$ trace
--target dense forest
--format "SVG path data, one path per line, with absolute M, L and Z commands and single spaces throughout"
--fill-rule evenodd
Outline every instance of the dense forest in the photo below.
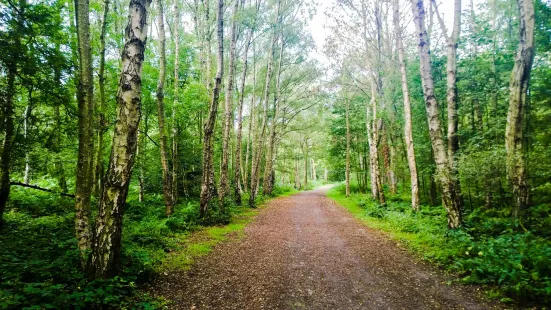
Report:
M 483 284 L 492 298 L 524 305 L 551 304 L 551 102 L 551 3 L 546 0 L 481 0 L 477 1 L 397 0 L 290 1 L 286 0 L 74 0 L 0 0 L 0 156 L 0 309 L 113 308 L 163 308 L 170 303 L 144 292 L 143 285 L 168 270 L 183 270 L 253 218 L 252 212 L 269 199 L 326 184 L 336 184 L 327 194 L 364 221 L 407 245 L 415 254 L 457 275 L 457 282 Z M 193 248 L 188 241 L 196 232 L 207 232 L 213 239 Z M 325 42 L 314 41 L 312 31 L 324 31 Z M 312 19 L 322 17 L 324 29 L 312 28 Z

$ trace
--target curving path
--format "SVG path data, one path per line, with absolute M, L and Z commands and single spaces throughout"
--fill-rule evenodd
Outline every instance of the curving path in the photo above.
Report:
M 158 280 L 154 285 L 155 293 L 175 302 L 169 307 L 175 309 L 485 309 L 496 307 L 479 300 L 474 289 L 465 287 L 447 286 L 445 278 L 432 268 L 417 262 L 379 233 L 366 227 L 347 212 L 325 196 L 327 187 L 273 200 L 245 230 L 246 236 L 243 240 L 226 242 L 216 247 L 214 251 L 201 259 L 186 273 L 169 275 Z

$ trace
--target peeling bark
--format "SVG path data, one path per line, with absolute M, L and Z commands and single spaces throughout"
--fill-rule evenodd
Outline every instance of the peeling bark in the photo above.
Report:
M 422 0 L 411 0 L 413 10 L 414 22 L 417 31 L 418 49 L 420 60 L 420 71 L 429 127 L 429 132 L 437 170 L 436 177 L 440 182 L 442 189 L 442 200 L 448 214 L 448 227 L 452 229 L 459 228 L 462 224 L 462 203 L 459 192 L 458 185 L 458 181 L 449 164 L 447 151 L 443 136 L 441 122 L 439 116 L 439 107 L 434 92 L 434 83 L 431 70 L 430 51 L 427 34 L 424 23 L 425 15 L 424 5 Z
M 144 60 L 147 35 L 147 17 L 151 0 L 131 0 L 129 7 L 129 20 L 125 32 L 125 43 L 123 52 L 121 56 L 122 64 L 117 97 L 116 122 L 114 130 L 109 164 L 105 179 L 104 189 L 101 195 L 94 233 L 92 252 L 89 264 L 89 275 L 93 278 L 107 278 L 112 277 L 120 273 L 121 267 L 120 259 L 121 255 L 122 215 L 130 181 L 132 168 L 136 154 L 138 130 L 141 113 L 140 108 L 141 104 L 142 68 Z

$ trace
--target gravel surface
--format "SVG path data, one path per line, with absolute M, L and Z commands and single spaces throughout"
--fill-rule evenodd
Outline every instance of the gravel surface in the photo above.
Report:
M 380 233 L 368 228 L 350 215 L 347 211 L 325 196 L 326 187 L 320 189 L 273 200 L 245 230 L 246 238 L 221 243 L 208 255 L 200 259 L 189 271 L 160 277 L 153 283 L 151 289 L 154 294 L 172 300 L 171 309 L 486 309 L 499 307 L 481 300 L 475 288 L 445 285 L 447 279 L 437 270 L 417 261 Z

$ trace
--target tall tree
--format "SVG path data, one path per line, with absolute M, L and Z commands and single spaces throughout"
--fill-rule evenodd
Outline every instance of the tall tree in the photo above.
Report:
M 405 55 L 400 22 L 400 17 L 399 0 L 393 0 L 394 12 L 393 17 L 399 64 L 400 68 L 402 92 L 404 103 L 404 119 L 405 121 L 404 128 L 408 167 L 410 171 L 412 205 L 413 210 L 418 210 L 420 205 L 419 191 L 417 169 L 413 139 L 411 107 L 405 60 Z
M 214 130 L 218 108 L 221 87 L 224 69 L 224 61 L 223 22 L 224 4 L 224 0 L 219 0 L 217 11 L 217 38 L 218 42 L 217 61 L 217 69 L 214 86 L 212 90 L 212 97 L 209 108 L 209 114 L 204 126 L 203 151 L 203 166 L 200 201 L 200 212 L 203 217 L 206 214 L 211 198 L 216 196 L 216 190 L 214 176 L 214 155 L 213 140 Z
M 248 33 L 244 47 L 243 58 L 243 69 L 240 84 L 240 91 L 238 101 L 237 123 L 236 144 L 235 155 L 234 178 L 235 185 L 234 190 L 235 200 L 237 205 L 241 205 L 241 193 L 242 189 L 241 184 L 241 180 L 243 180 L 243 186 L 247 187 L 246 178 L 248 165 L 246 163 L 243 175 L 241 171 L 243 169 L 242 162 L 242 157 L 243 113 L 246 80 L 248 71 L 248 54 L 254 32 L 254 28 L 251 28 Z
M 110 0 L 104 0 L 104 7 L 100 37 L 100 55 L 98 77 L 99 99 L 99 103 L 97 107 L 98 112 L 97 131 L 97 143 L 95 159 L 96 161 L 94 173 L 94 187 L 96 187 L 95 193 L 101 193 L 103 185 L 104 169 L 103 155 L 104 143 L 104 135 L 107 129 L 106 110 L 105 87 L 105 69 L 106 41 L 108 20 L 110 5 Z
M 122 220 L 123 207 L 127 197 L 132 169 L 136 153 L 141 101 L 142 75 L 142 67 L 144 60 L 148 26 L 147 21 L 151 0 L 131 0 L 129 6 L 128 22 L 125 32 L 125 43 L 121 59 L 121 71 L 117 96 L 116 122 L 114 130 L 109 164 L 105 179 L 104 189 L 101 195 L 94 233 L 92 252 L 90 259 L 89 274 L 96 278 L 107 278 L 118 274 L 121 269 L 120 259 L 121 255 Z
M 224 203 L 225 197 L 229 192 L 229 166 L 228 168 L 230 153 L 230 134 L 232 125 L 233 105 L 233 100 L 235 73 L 236 46 L 237 42 L 237 19 L 239 7 L 239 1 L 235 0 L 233 11 L 232 23 L 230 35 L 230 43 L 228 71 L 225 96 L 223 128 L 222 147 L 222 162 L 220 174 L 219 195 L 219 201 L 222 206 Z
M 345 170 L 346 192 L 346 197 L 350 197 L 350 152 L 351 142 L 350 119 L 350 102 L 347 98 L 345 104 L 345 106 L 346 112 L 345 110 L 346 136 L 346 155 Z
M 449 164 L 454 170 L 455 155 L 459 148 L 459 142 L 457 134 L 458 128 L 458 117 L 457 115 L 458 103 L 457 94 L 458 96 L 457 85 L 457 50 L 460 33 L 461 23 L 461 0 L 454 0 L 454 12 L 453 27 L 451 35 L 449 35 L 443 19 L 438 10 L 438 5 L 436 5 L 435 0 L 432 0 L 434 4 L 435 12 L 441 28 L 441 30 L 446 41 L 447 57 L 446 71 L 447 81 L 447 102 L 448 124 L 447 134 L 448 142 L 448 158 Z
M 430 56 L 430 50 L 427 32 L 425 26 L 425 12 L 424 5 L 422 0 L 411 0 L 413 9 L 414 23 L 416 28 L 418 40 L 418 49 L 420 61 L 420 71 L 423 91 L 429 127 L 429 132 L 437 170 L 437 177 L 440 181 L 442 189 L 442 200 L 448 214 L 448 227 L 454 229 L 462 226 L 462 205 L 457 184 L 458 180 L 454 176 L 453 171 L 449 164 L 446 147 L 444 141 L 441 122 L 439 116 L 440 115 L 438 103 L 436 99 L 432 74 L 432 68 Z
M 11 156 L 13 143 L 15 110 L 16 82 L 16 78 L 18 74 L 18 68 L 20 60 L 20 53 L 22 45 L 21 40 L 21 34 L 23 33 L 24 21 L 24 16 L 26 5 L 26 0 L 20 0 L 18 9 L 16 10 L 18 15 L 16 19 L 16 27 L 13 38 L 13 44 L 14 52 L 10 53 L 7 63 L 7 84 L 6 95 L 4 100 L 5 104 L 3 114 L 4 138 L 1 151 L 0 168 L 1 179 L 0 182 L 0 228 L 3 224 L 3 215 L 9 198 L 10 190 L 10 176 Z
M 263 152 L 264 142 L 266 132 L 270 91 L 270 85 L 273 73 L 274 53 L 275 47 L 277 43 L 278 37 L 277 27 L 274 26 L 272 37 L 272 41 L 268 53 L 268 60 L 263 97 L 261 102 L 263 107 L 263 118 L 260 127 L 260 132 L 256 141 L 256 146 L 252 146 L 255 148 L 251 171 L 251 186 L 249 202 L 250 207 L 256 207 L 256 203 L 255 201 L 258 188 L 258 184 L 260 179 L 260 170 L 261 160 Z M 281 0 L 279 0 L 277 5 L 274 25 L 279 25 L 280 21 L 280 12 Z
M 507 117 L 507 123 L 505 137 L 505 145 L 507 153 L 507 174 L 513 195 L 513 216 L 518 217 L 521 211 L 529 205 L 529 190 L 527 182 L 526 162 L 524 148 L 525 135 L 523 129 L 527 111 L 527 94 L 529 86 L 532 65 L 535 53 L 534 30 L 535 32 L 535 14 L 532 0 L 517 0 L 519 16 L 519 43 L 515 59 L 515 63 L 510 77 L 509 96 L 509 107 Z
M 274 153 L 276 140 L 278 120 L 280 112 L 281 99 L 281 78 L 283 61 L 284 51 L 284 39 L 281 34 L 279 50 L 278 69 L 277 73 L 274 100 L 274 113 L 271 124 L 266 156 L 266 162 L 264 170 L 263 189 L 263 193 L 266 195 L 271 195 L 273 190 L 273 180 L 275 176 L 273 174 L 273 168 L 275 159 L 275 155 Z
M 89 250 L 91 239 L 90 218 L 91 212 L 90 201 L 92 192 L 93 144 L 93 83 L 92 58 L 90 38 L 89 0 L 78 0 L 76 3 L 76 22 L 78 42 L 79 69 L 78 74 L 78 87 L 77 91 L 79 139 L 78 155 L 76 175 L 75 198 L 75 227 L 78 244 L 78 247 L 81 253 L 83 266 L 85 263 L 85 253 Z
M 164 85 L 166 76 L 166 40 L 164 22 L 164 13 L 163 0 L 157 0 L 158 6 L 157 26 L 159 39 L 159 75 L 156 92 L 158 117 L 159 136 L 161 159 L 163 182 L 163 194 L 165 202 L 165 211 L 166 215 L 172 215 L 174 206 L 172 184 L 172 177 L 169 164 L 167 139 L 165 125 L 164 89 Z
M 172 124 L 172 177 L 171 193 L 173 205 L 178 204 L 178 174 L 179 170 L 178 145 L 178 136 L 179 132 L 177 116 L 176 112 L 179 104 L 179 72 L 180 42 L 179 43 L 180 35 L 179 36 L 180 28 L 180 10 L 178 1 L 174 1 L 174 23 L 172 33 L 174 40 L 174 80 L 173 91 Z

